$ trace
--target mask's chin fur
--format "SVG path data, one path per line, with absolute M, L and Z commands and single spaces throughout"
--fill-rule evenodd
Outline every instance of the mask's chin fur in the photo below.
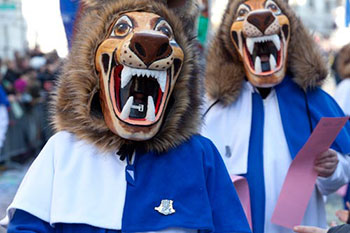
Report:
M 116 151 L 124 145 L 135 146 L 146 151 L 164 152 L 179 145 L 198 132 L 200 119 L 199 108 L 201 104 L 200 95 L 200 88 L 198 75 L 199 71 L 194 40 L 190 39 L 192 36 L 188 31 L 186 35 L 182 28 L 192 27 L 189 23 L 184 25 L 184 21 L 163 3 L 152 0 L 142 0 L 138 1 L 122 0 L 114 1 L 104 0 L 102 4 L 93 5 L 87 8 L 79 23 L 71 51 L 66 61 L 59 79 L 57 89 L 54 94 L 52 103 L 53 117 L 52 121 L 56 131 L 65 130 L 75 134 L 78 138 L 86 140 L 104 151 Z M 118 14 L 131 11 L 145 11 L 155 13 L 164 17 L 173 27 L 176 40 L 183 49 L 185 56 L 181 70 L 165 112 L 165 116 L 160 130 L 152 139 L 141 142 L 136 142 L 124 139 L 110 131 L 104 120 L 99 101 L 99 78 L 94 67 L 95 52 L 99 44 L 103 41 L 110 25 Z M 189 13 L 186 17 L 190 18 L 196 13 Z
M 231 1 L 225 12 L 223 21 L 218 32 L 212 42 L 208 54 L 205 83 L 206 90 L 211 100 L 220 100 L 220 104 L 227 105 L 232 103 L 238 98 L 245 76 L 244 66 L 236 50 L 230 37 L 230 31 L 234 18 L 235 13 L 239 5 L 246 0 L 241 0 L 237 1 Z M 311 88 L 321 85 L 322 81 L 327 77 L 328 71 L 327 65 L 311 35 L 296 16 L 292 9 L 282 0 L 275 0 L 284 14 L 289 18 L 291 34 L 287 55 L 287 72 L 292 73 L 295 82 L 304 89 Z

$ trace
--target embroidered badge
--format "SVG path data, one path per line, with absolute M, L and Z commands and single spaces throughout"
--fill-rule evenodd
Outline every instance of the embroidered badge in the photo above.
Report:
M 155 210 L 164 215 L 168 215 L 172 214 L 176 212 L 174 208 L 173 207 L 173 200 L 169 200 L 165 199 L 167 200 L 162 200 L 160 206 L 154 208 Z

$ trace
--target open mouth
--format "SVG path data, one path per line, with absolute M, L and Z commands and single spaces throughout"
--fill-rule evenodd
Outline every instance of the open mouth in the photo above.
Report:
M 175 59 L 174 64 L 169 68 L 165 70 L 158 70 L 138 69 L 123 65 L 114 64 L 109 80 L 109 94 L 112 101 L 114 111 L 118 118 L 126 123 L 134 125 L 148 125 L 156 123 L 160 118 L 165 107 L 169 95 L 172 77 L 179 71 L 179 66 L 175 65 L 182 62 Z
M 244 59 L 246 60 L 246 64 L 249 64 L 249 67 L 252 73 L 256 75 L 263 76 L 267 76 L 272 74 L 281 69 L 284 57 L 283 56 L 283 50 L 284 46 L 281 33 L 278 35 L 276 34 L 267 36 L 257 37 L 244 38 Z

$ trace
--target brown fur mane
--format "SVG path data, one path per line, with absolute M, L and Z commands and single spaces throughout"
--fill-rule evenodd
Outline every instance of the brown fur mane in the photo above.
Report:
M 200 97 L 200 88 L 198 74 L 199 69 L 197 63 L 195 44 L 188 32 L 184 32 L 183 28 L 191 26 L 183 23 L 182 19 L 173 11 L 168 9 L 164 3 L 151 0 L 141 0 L 137 1 L 125 0 L 112 1 L 104 0 L 104 4 L 95 5 L 87 7 L 77 28 L 77 32 L 69 55 L 65 62 L 62 73 L 59 78 L 57 89 L 53 97 L 52 105 L 53 117 L 52 122 L 57 131 L 65 130 L 75 134 L 78 138 L 86 140 L 96 146 L 103 151 L 115 151 L 123 145 L 136 145 L 147 151 L 163 152 L 175 147 L 187 140 L 198 131 L 200 119 L 199 115 Z M 99 44 L 104 40 L 109 26 L 119 14 L 131 11 L 146 11 L 161 15 L 168 21 L 173 28 L 176 40 L 185 52 L 185 58 L 182 69 L 172 95 L 171 100 L 166 109 L 166 115 L 161 128 L 157 135 L 150 140 L 138 143 L 124 139 L 112 133 L 108 128 L 104 120 L 99 103 L 99 79 L 94 66 L 95 52 Z
M 206 70 L 205 87 L 210 99 L 215 100 L 219 100 L 224 105 L 229 105 L 237 99 L 240 93 L 241 87 L 245 77 L 244 67 L 238 53 L 234 48 L 233 43 L 230 37 L 230 29 L 235 17 L 235 13 L 239 5 L 246 0 L 238 0 L 236 1 L 230 0 L 225 12 L 221 26 L 212 42 L 208 53 Z M 318 48 L 309 32 L 303 25 L 301 21 L 295 14 L 291 8 L 282 0 L 275 0 L 285 15 L 289 18 L 291 27 L 290 26 L 291 36 L 288 51 L 288 72 L 292 73 L 295 82 L 304 89 L 319 86 L 326 77 L 328 73 L 328 69 L 324 60 Z

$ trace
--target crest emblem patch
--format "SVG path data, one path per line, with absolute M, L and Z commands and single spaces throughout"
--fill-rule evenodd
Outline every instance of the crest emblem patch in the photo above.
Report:
M 160 206 L 153 208 L 157 211 L 162 214 L 167 216 L 168 215 L 172 214 L 176 212 L 174 208 L 173 207 L 173 200 L 169 200 L 165 199 L 167 200 L 162 200 L 160 205 L 158 205 Z

